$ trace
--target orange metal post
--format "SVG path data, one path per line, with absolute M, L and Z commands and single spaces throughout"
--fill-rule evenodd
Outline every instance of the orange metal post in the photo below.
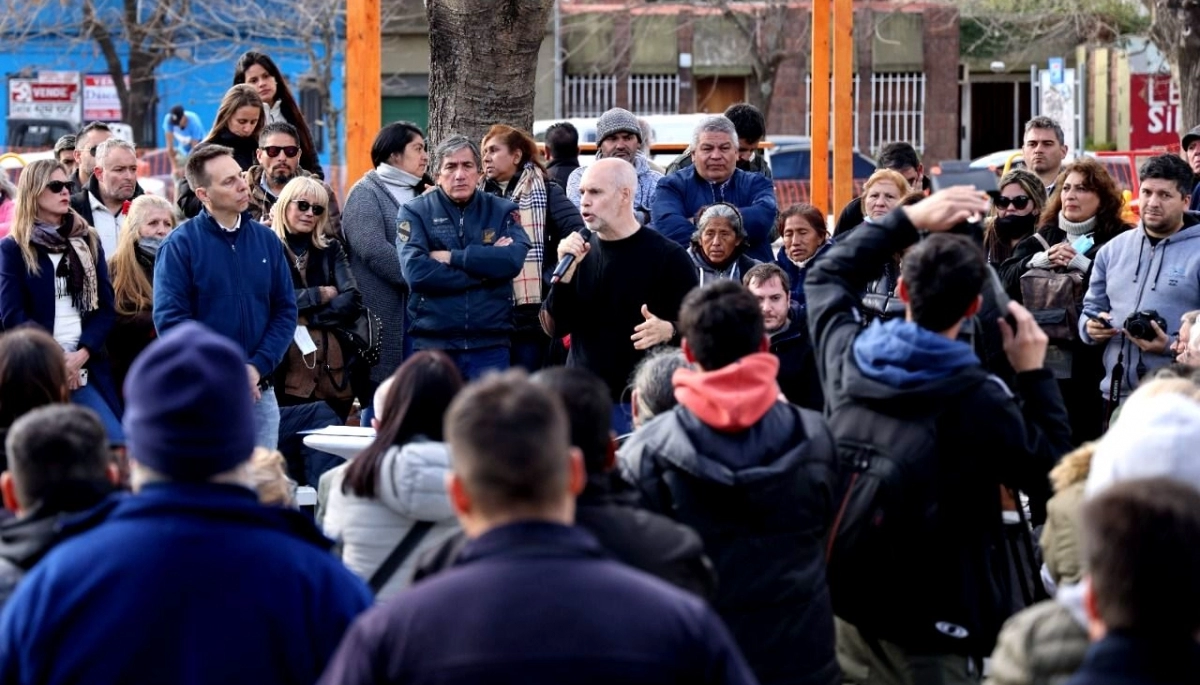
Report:
M 852 165 L 854 108 L 853 97 L 853 0 L 834 0 L 833 23 L 833 111 L 834 130 L 833 141 L 834 177 L 834 205 L 833 212 L 837 212 L 853 198 L 853 180 Z
M 814 0 L 812 14 L 811 98 L 809 105 L 812 118 L 811 131 L 810 202 L 826 214 L 833 212 L 829 206 L 829 177 L 830 79 L 830 18 L 831 0 Z
M 380 0 L 347 0 L 346 80 L 346 106 L 345 185 L 349 185 L 371 169 L 370 148 L 381 121 L 381 35 Z

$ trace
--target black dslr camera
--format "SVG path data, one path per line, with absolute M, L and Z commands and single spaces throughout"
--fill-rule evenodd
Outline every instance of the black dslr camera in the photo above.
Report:
M 1140 340 L 1151 341 L 1155 340 L 1158 336 L 1154 329 L 1152 322 L 1157 324 L 1162 331 L 1166 332 L 1168 324 L 1164 318 L 1155 310 L 1147 310 L 1136 312 L 1127 317 L 1123 325 L 1125 332 L 1129 335 Z

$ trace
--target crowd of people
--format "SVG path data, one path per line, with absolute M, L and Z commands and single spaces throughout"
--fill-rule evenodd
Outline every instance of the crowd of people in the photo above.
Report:
M 1200 470 L 1194 457 L 1200 426 L 1200 219 L 1189 213 L 1200 173 L 1200 131 L 1183 138 L 1185 156 L 1158 155 L 1140 167 L 1140 218 L 1129 226 L 1115 181 L 1090 157 L 1068 160 L 1061 127 L 1043 116 L 1027 123 L 1023 168 L 1005 174 L 991 194 L 960 186 L 932 192 L 916 149 L 901 140 L 882 148 L 877 169 L 834 223 L 812 204 L 778 207 L 762 143 L 763 114 L 743 103 L 698 123 L 687 151 L 666 170 L 652 163 L 639 117 L 618 107 L 598 118 L 596 160 L 580 166 L 577 130 L 565 121 L 547 131 L 545 151 L 526 130 L 496 123 L 478 141 L 456 134 L 430 145 L 412 122 L 383 125 L 371 149 L 372 166 L 340 202 L 323 178 L 307 124 L 273 60 L 252 51 L 241 57 L 211 130 L 179 105 L 162 122 L 180 179 L 176 205 L 139 189 L 135 147 L 94 123 L 24 170 L 13 190 L 11 227 L 0 247 L 0 429 L 7 468 L 0 477 L 0 683 L 402 683 L 732 683 L 888 685 L 1189 684 L 1200 669 Z M 375 437 L 350 461 L 302 446 L 303 432 L 350 421 L 356 400 Z M 298 484 L 318 488 L 315 513 L 295 505 Z

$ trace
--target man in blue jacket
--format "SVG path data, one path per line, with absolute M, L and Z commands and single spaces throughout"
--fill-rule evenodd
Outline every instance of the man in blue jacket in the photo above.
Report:
M 716 202 L 727 202 L 737 206 L 742 214 L 749 244 L 747 255 L 761 262 L 772 261 L 770 233 L 776 218 L 777 204 L 771 180 L 762 175 L 738 169 L 738 135 L 733 123 L 723 115 L 703 119 L 693 133 L 692 150 L 693 165 L 663 177 L 659 182 L 652 208 L 652 227 L 686 248 L 695 230 L 694 220 L 700 209 Z
M 534 685 L 570 682 L 576 685 L 678 683 L 703 684 L 756 682 L 721 621 L 703 600 L 609 558 L 594 536 L 573 524 L 577 496 L 587 479 L 580 448 L 570 446 L 567 412 L 554 392 L 512 372 L 482 380 L 460 393 L 447 412 L 445 425 L 454 467 L 446 490 L 469 541 L 450 568 L 417 584 L 388 603 L 366 613 L 351 627 L 320 682 L 331 685 L 524 683 Z
M 145 350 L 128 373 L 130 392 L 124 420 L 135 495 L 110 499 L 66 526 L 62 540 L 24 579 L 0 616 L 0 682 L 29 684 L 86 683 L 95 685 L 151 683 L 308 684 L 317 679 L 352 620 L 374 601 L 367 587 L 329 552 L 332 544 L 302 512 L 259 505 L 249 464 L 256 434 L 248 394 L 240 391 L 246 374 L 243 353 L 233 342 L 198 323 L 189 322 L 173 328 Z
M 161 246 L 154 270 L 153 319 L 159 335 L 188 320 L 199 321 L 239 344 L 244 354 L 257 429 L 256 445 L 274 449 L 279 439 L 279 409 L 274 392 L 269 391 L 273 370 L 280 363 L 296 331 L 298 314 L 289 265 L 280 239 L 271 230 L 248 216 L 249 190 L 230 148 L 209 144 L 190 155 L 185 170 L 188 182 L 205 208 L 196 216 L 180 225 Z
M 408 300 L 409 330 L 414 349 L 441 349 L 453 359 L 466 379 L 474 379 L 491 369 L 507 369 L 513 321 L 512 280 L 519 273 L 531 242 L 520 224 L 517 204 L 478 189 L 482 165 L 479 147 L 464 136 L 453 136 L 438 145 L 434 159 L 438 188 L 403 205 L 398 214 L 397 239 L 401 272 L 412 294 Z

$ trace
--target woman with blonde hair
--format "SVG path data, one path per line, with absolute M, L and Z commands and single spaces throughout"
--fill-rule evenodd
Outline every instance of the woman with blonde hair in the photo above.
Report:
M 10 236 L 0 241 L 0 324 L 6 331 L 31 322 L 49 332 L 63 350 L 72 402 L 91 408 L 101 417 L 111 442 L 125 442 L 120 423 L 121 405 L 113 385 L 104 345 L 114 321 L 113 291 L 99 236 L 70 206 L 69 178 L 64 167 L 55 160 L 37 160 L 24 168 L 17 186 L 16 211 Z
M 122 395 L 124 379 L 134 360 L 157 336 L 152 316 L 154 267 L 159 247 L 176 225 L 175 209 L 165 198 L 147 194 L 132 200 L 120 234 L 115 252 L 109 259 L 109 271 L 113 284 L 116 319 L 107 341 L 117 392 Z
M 196 145 L 193 151 L 203 146 L 214 144 L 230 148 L 233 156 L 244 172 L 257 163 L 257 154 L 260 134 L 265 126 L 262 100 L 253 86 L 244 84 L 232 86 L 223 96 L 213 125 L 208 135 Z M 177 203 L 187 218 L 196 216 L 202 208 L 201 202 L 195 195 L 187 181 L 183 178 L 177 186 Z
M 329 239 L 325 230 L 328 219 L 329 196 L 323 184 L 314 177 L 296 177 L 285 186 L 272 209 L 272 228 L 284 244 L 291 270 L 300 322 L 307 330 L 316 349 L 302 350 L 294 341 L 276 372 L 275 389 L 281 407 L 325 400 L 344 421 L 348 414 L 358 383 L 351 384 L 352 364 L 351 352 L 340 345 L 334 329 L 351 327 L 362 313 L 361 297 L 346 254 L 338 241 Z
M 1013 169 L 1002 177 L 998 185 L 1000 196 L 994 199 L 990 215 L 984 225 L 984 249 L 989 263 L 999 265 L 1011 256 L 1014 248 L 1023 240 L 1031 235 L 1036 229 L 1046 201 L 1045 187 L 1036 175 L 1024 169 Z

